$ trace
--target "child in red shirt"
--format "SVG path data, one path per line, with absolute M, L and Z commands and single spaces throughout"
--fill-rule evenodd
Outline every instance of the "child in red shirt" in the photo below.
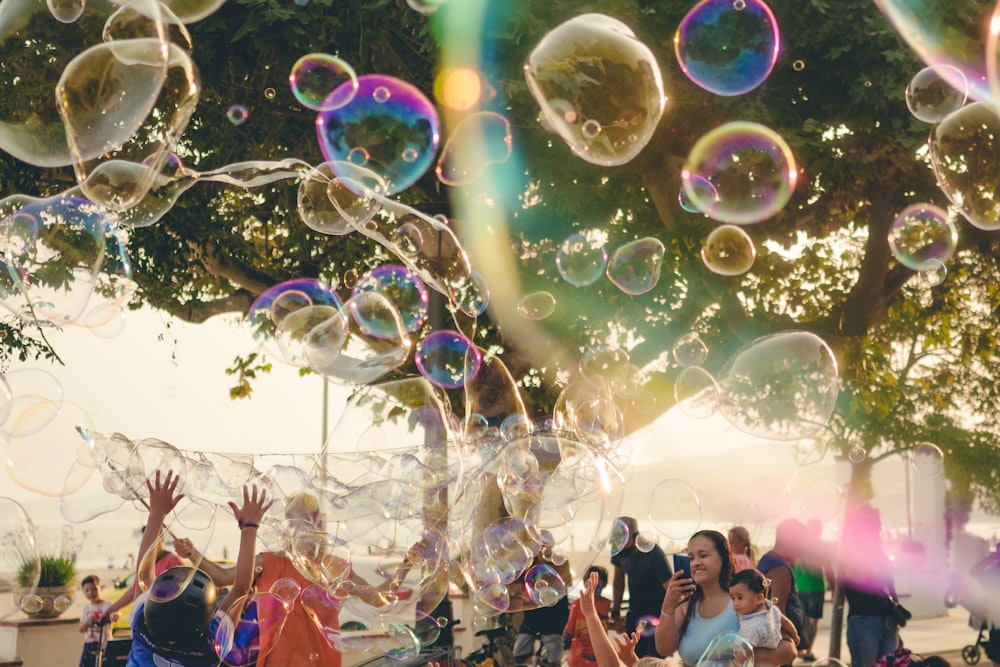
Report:
M 565 640 L 571 642 L 568 660 L 569 667 L 595 667 L 597 663 L 590 637 L 588 633 L 586 620 L 581 609 L 580 601 L 576 600 L 572 604 L 568 621 L 562 635 Z M 606 629 L 610 616 L 611 600 L 601 596 L 601 592 L 608 583 L 608 573 L 605 568 L 598 566 L 590 566 L 582 579 L 586 582 L 593 571 L 597 573 L 599 582 L 595 592 L 595 604 L 596 610 Z

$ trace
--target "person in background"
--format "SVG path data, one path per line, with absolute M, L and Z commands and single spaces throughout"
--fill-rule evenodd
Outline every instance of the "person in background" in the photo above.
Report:
M 83 667 L 97 667 L 97 658 L 101 645 L 103 620 L 117 618 L 106 613 L 111 603 L 102 598 L 102 587 L 98 575 L 88 575 L 81 580 L 81 587 L 83 594 L 87 601 L 81 614 L 81 622 L 79 626 L 79 632 L 84 633 L 84 643 L 79 665 Z
M 537 636 L 546 650 L 546 664 L 552 667 L 557 667 L 562 663 L 563 643 L 563 633 L 568 621 L 570 612 L 568 599 L 564 594 L 552 605 L 536 606 L 522 596 L 512 598 L 509 611 L 517 611 L 523 609 L 523 619 L 513 646 L 513 656 L 516 663 L 526 664 L 531 661 Z M 555 563 L 553 559 L 554 538 L 549 531 L 543 530 L 539 532 L 541 546 L 530 567 L 543 564 L 547 564 L 555 570 L 564 582 L 570 582 L 572 576 L 568 562 Z M 519 584 L 523 589 L 523 581 Z
M 748 530 L 742 526 L 733 526 L 728 533 L 728 538 L 733 557 L 734 573 L 747 569 L 755 567 L 755 557 Z
M 181 566 L 172 568 L 154 576 L 153 560 L 144 557 L 159 539 L 164 520 L 184 495 L 176 492 L 180 480 L 170 470 L 162 480 L 158 470 L 152 480 L 147 480 L 149 516 L 137 557 L 140 564 L 137 577 L 145 593 L 136 600 L 131 617 L 132 643 L 126 667 L 214 667 L 220 663 L 228 651 L 228 647 L 220 651 L 216 645 L 216 636 L 224 615 L 237 624 L 242 606 L 237 604 L 249 593 L 253 578 L 256 537 L 260 522 L 272 502 L 267 500 L 266 490 L 243 486 L 243 506 L 229 503 L 240 530 L 240 544 L 232 587 L 219 604 L 217 590 L 207 573 L 195 568 Z
M 817 633 L 819 622 L 823 615 L 823 611 L 826 588 L 826 571 L 828 567 L 827 557 L 822 538 L 822 523 L 815 519 L 808 521 L 806 528 L 806 541 L 800 555 L 793 563 L 794 581 L 810 627 L 810 631 L 799 649 L 799 657 L 805 661 L 811 662 L 817 660 L 811 650 Z
M 669 581 L 655 634 L 656 649 L 662 656 L 670 656 L 676 651 L 685 665 L 695 666 L 714 637 L 722 632 L 738 632 L 739 623 L 729 592 L 733 568 L 731 553 L 725 536 L 715 530 L 702 530 L 695 533 L 688 542 L 688 555 L 691 560 L 691 578 L 686 578 L 683 572 L 676 572 Z M 754 660 L 763 664 L 785 664 L 794 661 L 797 636 L 784 633 L 777 647 L 773 649 L 755 648 Z
M 619 618 L 626 584 L 629 592 L 629 604 L 624 626 L 626 634 L 635 633 L 642 618 L 657 619 L 672 572 L 662 549 L 656 544 L 647 552 L 640 551 L 636 546 L 636 537 L 639 532 L 637 522 L 633 517 L 619 517 L 628 531 L 628 538 L 622 549 L 610 558 L 614 569 L 613 586 L 613 596 L 610 614 L 613 620 Z M 656 644 L 651 634 L 642 633 L 635 650 L 638 657 L 657 656 Z
M 582 602 L 578 599 L 571 606 L 568 620 L 563 631 L 563 637 L 569 644 L 569 654 L 568 661 L 569 667 L 595 667 L 596 663 L 594 648 L 589 635 L 587 620 L 583 613 Z M 591 566 L 586 572 L 583 579 L 584 585 L 588 585 L 592 573 L 597 575 L 596 584 L 592 593 L 594 608 L 602 627 L 606 629 L 610 616 L 611 601 L 601 595 L 608 582 L 608 573 L 605 568 L 598 566 Z
M 810 628 L 795 583 L 792 564 L 799 556 L 806 541 L 806 527 L 802 522 L 795 519 L 785 519 L 776 526 L 774 547 L 760 558 L 757 567 L 770 582 L 770 595 L 781 613 L 792 620 L 799 635 L 799 649 L 804 643 L 809 641 L 808 634 Z
M 174 567 L 182 566 L 185 564 L 178 555 L 168 550 L 163 547 L 163 540 L 159 539 L 155 544 L 156 552 L 154 566 L 154 574 L 158 575 L 167 570 Z M 113 614 L 117 615 L 120 611 L 132 603 L 137 596 L 138 592 L 136 588 L 138 577 L 136 577 L 128 591 L 122 595 L 119 599 L 111 603 L 106 613 L 110 615 Z M 146 527 L 141 528 L 143 536 L 145 536 Z M 143 566 L 140 561 L 139 567 Z
M 882 656 L 894 653 L 899 646 L 898 630 L 893 614 L 893 600 L 895 595 L 889 559 L 881 541 L 881 520 L 877 510 L 869 506 L 856 508 L 845 520 L 844 543 L 850 547 L 843 556 L 839 570 L 839 581 L 844 590 L 848 606 L 846 639 L 850 652 L 852 667 L 870 667 Z

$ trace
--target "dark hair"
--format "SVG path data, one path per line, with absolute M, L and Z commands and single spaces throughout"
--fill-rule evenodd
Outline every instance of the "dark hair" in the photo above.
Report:
M 713 542 L 722 562 L 719 578 L 719 584 L 723 590 L 728 590 L 735 568 L 732 559 L 732 555 L 727 538 L 720 532 L 713 530 L 700 530 L 692 535 L 688 542 L 698 537 L 703 537 Z M 694 615 L 697 604 L 704 596 L 701 586 L 696 585 L 695 592 L 689 599 L 684 619 L 679 629 L 679 636 L 683 637 L 685 631 Z
M 745 527 L 741 526 L 733 526 L 729 531 L 730 534 L 734 533 L 744 540 L 747 545 L 744 554 L 751 558 L 755 556 L 749 533 Z
M 606 568 L 599 566 L 592 566 L 587 569 L 584 579 L 588 578 L 590 573 L 595 572 L 598 574 L 599 585 L 601 588 L 605 587 L 608 583 L 609 576 Z
M 88 584 L 92 584 L 96 586 L 101 586 L 100 578 L 96 575 L 88 575 L 82 579 L 80 584 L 81 588 Z
M 912 662 L 910 667 L 951 667 L 951 663 L 943 657 L 934 655 L 925 658 L 922 660 Z
M 730 588 L 738 584 L 743 584 L 752 592 L 756 594 L 763 594 L 766 596 L 768 592 L 769 584 L 766 578 L 760 571 L 755 568 L 749 568 L 740 571 L 734 574 L 730 582 Z

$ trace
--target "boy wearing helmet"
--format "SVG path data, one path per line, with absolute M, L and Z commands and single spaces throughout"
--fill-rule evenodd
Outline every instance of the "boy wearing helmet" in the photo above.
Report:
M 249 592 L 253 576 L 256 534 L 260 521 L 272 503 L 267 501 L 265 490 L 244 486 L 242 507 L 229 503 L 240 527 L 240 543 L 233 586 L 217 606 L 217 589 L 209 576 L 200 570 L 187 567 L 174 567 L 153 577 L 153 559 L 143 558 L 159 538 L 165 518 L 184 495 L 175 493 L 180 479 L 170 470 L 162 480 L 158 470 L 153 479 L 145 481 L 149 492 L 149 516 L 138 554 L 139 567 L 138 577 L 141 588 L 146 590 L 134 606 L 131 620 L 133 641 L 126 667 L 209 667 L 220 664 L 221 658 L 216 648 L 216 631 L 227 615 L 238 615 L 239 605 L 234 604 Z M 234 623 L 240 619 L 230 618 Z

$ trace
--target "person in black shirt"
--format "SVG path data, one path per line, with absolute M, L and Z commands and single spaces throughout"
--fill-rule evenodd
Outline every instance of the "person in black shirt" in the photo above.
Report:
M 637 523 L 633 517 L 618 518 L 628 528 L 628 540 L 620 551 L 610 559 L 614 569 L 611 614 L 612 619 L 619 619 L 626 583 L 629 594 L 629 603 L 624 626 L 624 631 L 630 634 L 638 629 L 642 635 L 635 649 L 637 657 L 652 656 L 662 657 L 656 652 L 653 631 L 658 621 L 667 585 L 673 573 L 661 548 L 657 545 L 647 552 L 641 551 L 636 547 Z M 638 627 L 644 617 L 650 622 L 648 627 Z

